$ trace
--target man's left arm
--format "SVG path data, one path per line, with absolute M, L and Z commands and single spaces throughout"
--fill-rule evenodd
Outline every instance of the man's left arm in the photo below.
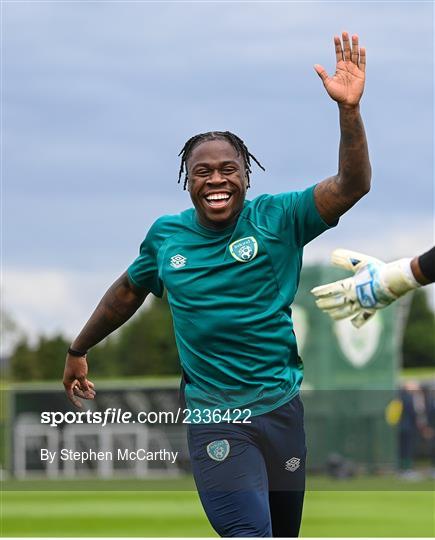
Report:
M 340 130 L 339 165 L 337 174 L 318 183 L 314 192 L 316 206 L 322 218 L 331 225 L 369 191 L 370 187 L 371 173 L 367 142 L 364 127 L 359 108 L 359 104 L 364 90 L 366 61 L 366 50 L 359 47 L 357 34 L 352 36 L 352 47 L 348 34 L 343 31 L 342 38 L 343 44 L 338 36 L 334 37 L 335 50 L 337 64 L 335 73 L 331 78 L 322 66 L 316 64 L 314 67 L 322 81 L 327 92 L 332 99 L 338 103 L 339 110 Z

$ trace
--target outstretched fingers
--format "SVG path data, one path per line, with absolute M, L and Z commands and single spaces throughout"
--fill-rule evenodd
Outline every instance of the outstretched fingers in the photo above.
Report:
M 360 52 L 359 65 L 359 67 L 364 73 L 366 69 L 366 49 L 363 47 L 361 47 Z
M 315 302 L 318 308 L 322 310 L 330 310 L 344 305 L 346 301 L 344 295 L 338 293 L 334 295 L 321 297 L 316 299 Z
M 316 72 L 322 80 L 324 84 L 328 77 L 329 77 L 325 69 L 320 65 L 315 63 L 314 68 Z
M 349 36 L 347 32 L 343 32 L 342 35 L 343 44 L 344 58 L 345 61 L 350 61 L 351 59 L 351 48 L 350 43 Z
M 342 45 L 340 38 L 338 36 L 334 36 L 334 41 L 336 57 L 336 62 L 344 61 L 342 60 L 344 59 Z
M 359 36 L 356 34 L 352 35 L 351 41 L 348 32 L 342 32 L 342 41 L 338 36 L 334 36 L 334 40 L 336 59 L 337 63 L 341 61 L 350 61 L 359 67 L 363 71 L 365 71 L 366 63 L 366 49 L 363 47 L 359 48 Z
M 359 40 L 358 35 L 354 34 L 356 35 L 352 35 L 352 46 L 351 59 L 354 64 L 358 65 L 359 63 Z

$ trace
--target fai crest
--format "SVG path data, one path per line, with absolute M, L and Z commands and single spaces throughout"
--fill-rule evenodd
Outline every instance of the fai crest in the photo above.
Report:
M 253 259 L 257 255 L 258 251 L 258 244 L 256 239 L 252 236 L 243 238 L 231 243 L 229 247 L 231 255 L 239 262 L 248 262 Z
M 210 458 L 216 461 L 223 461 L 228 455 L 230 450 L 230 446 L 228 441 L 225 439 L 223 440 L 213 441 L 207 445 L 207 452 Z

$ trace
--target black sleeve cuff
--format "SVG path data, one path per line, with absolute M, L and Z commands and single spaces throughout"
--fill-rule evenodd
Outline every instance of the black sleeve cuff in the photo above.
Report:
M 426 252 L 418 258 L 419 264 L 421 271 L 426 278 L 431 282 L 435 282 L 435 246 L 433 248 Z

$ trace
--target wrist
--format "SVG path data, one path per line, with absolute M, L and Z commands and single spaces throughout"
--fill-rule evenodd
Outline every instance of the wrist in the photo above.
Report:
M 87 355 L 87 350 L 84 350 L 70 346 L 68 349 L 68 353 L 70 356 L 77 357 L 83 357 Z
M 411 265 L 411 258 L 404 258 L 384 265 L 382 272 L 382 277 L 386 287 L 395 295 L 399 297 L 409 291 L 420 287 L 421 285 L 416 279 L 413 273 Z
M 340 112 L 353 113 L 359 113 L 360 109 L 360 107 L 359 103 L 355 104 L 349 104 L 341 102 L 338 102 L 338 107 L 340 111 Z
M 420 285 L 426 285 L 430 283 L 430 280 L 426 277 L 421 268 L 420 265 L 419 257 L 414 257 L 411 261 L 410 265 L 412 273 L 415 279 L 419 284 Z

